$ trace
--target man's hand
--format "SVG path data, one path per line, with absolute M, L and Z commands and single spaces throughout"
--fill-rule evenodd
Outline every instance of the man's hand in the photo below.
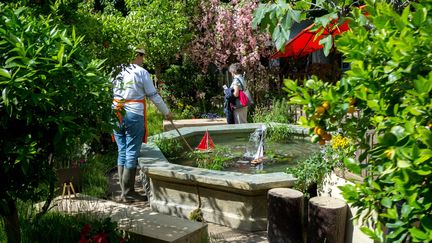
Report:
M 173 120 L 173 116 L 171 112 L 169 112 L 169 113 L 165 115 L 165 119 L 171 121 Z

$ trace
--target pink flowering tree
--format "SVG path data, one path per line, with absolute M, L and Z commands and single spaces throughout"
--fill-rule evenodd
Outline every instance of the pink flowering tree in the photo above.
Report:
M 188 49 L 188 53 L 192 60 L 200 66 L 205 72 L 210 65 L 215 65 L 219 70 L 228 67 L 230 63 L 240 62 L 244 68 L 251 85 L 256 90 L 262 80 L 258 80 L 258 77 L 262 77 L 261 73 L 267 71 L 260 63 L 260 58 L 268 58 L 273 50 L 270 45 L 269 36 L 264 33 L 260 33 L 252 28 L 253 11 L 257 8 L 259 1 L 253 0 L 233 0 L 228 3 L 224 3 L 218 0 L 212 0 L 208 1 L 201 1 L 199 5 L 199 13 L 195 21 L 198 35 L 192 42 Z

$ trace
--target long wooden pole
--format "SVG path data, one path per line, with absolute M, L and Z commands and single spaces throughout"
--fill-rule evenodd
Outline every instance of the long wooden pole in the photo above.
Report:
M 171 119 L 170 121 L 172 125 L 183 140 L 184 142 L 187 146 L 192 153 L 194 151 L 187 141 L 186 140 L 182 135 L 174 124 L 174 123 Z

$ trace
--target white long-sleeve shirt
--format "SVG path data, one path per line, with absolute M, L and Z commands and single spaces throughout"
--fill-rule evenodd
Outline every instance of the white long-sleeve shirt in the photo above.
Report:
M 138 65 L 134 64 L 130 64 L 121 71 L 113 82 L 113 96 L 114 94 L 113 108 L 116 108 L 118 104 L 117 100 L 144 100 L 146 96 L 155 104 L 157 108 L 162 114 L 166 115 L 169 113 L 169 109 L 159 94 L 154 86 L 150 75 L 148 71 Z M 142 116 L 144 108 L 144 104 L 140 102 L 124 102 L 124 109 L 128 112 L 136 113 Z

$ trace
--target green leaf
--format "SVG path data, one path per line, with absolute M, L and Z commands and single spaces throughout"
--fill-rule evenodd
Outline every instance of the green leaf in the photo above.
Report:
M 358 164 L 354 158 L 345 157 L 343 161 L 345 166 L 351 171 L 354 173 L 359 174 L 361 173 L 361 168 L 359 164 Z
M 57 61 L 58 61 L 61 66 L 63 62 L 64 49 L 65 49 L 64 45 L 61 45 L 59 50 L 57 54 Z
M 1 69 L 0 67 L 0 75 L 6 78 L 10 79 L 11 77 L 11 76 L 8 70 L 4 69 Z
M 375 111 L 379 111 L 380 109 L 379 103 L 378 100 L 372 99 L 374 100 L 367 100 L 367 106 L 373 110 Z
M 418 165 L 427 161 L 431 159 L 432 157 L 432 150 L 430 149 L 422 149 L 421 151 L 420 149 L 420 154 L 418 158 L 414 161 L 414 164 Z
M 298 10 L 288 9 L 288 14 L 291 18 L 292 19 L 296 22 L 299 23 L 301 20 L 301 16 L 302 12 Z
M 412 237 L 414 237 L 414 239 L 419 240 L 426 240 L 428 239 L 428 235 L 424 232 L 417 228 L 410 228 L 409 231 Z
M 426 229 L 427 231 L 431 232 L 432 230 L 432 216 L 430 215 L 426 215 L 421 218 L 421 223 L 422 227 Z
M 405 136 L 405 129 L 401 126 L 396 126 L 392 127 L 390 132 L 395 135 L 397 135 L 395 136 L 399 139 Z
M 293 80 L 286 79 L 284 82 L 285 87 L 290 90 L 292 91 L 296 91 L 297 87 L 296 81 L 295 83 Z
M 341 192 L 344 198 L 351 201 L 352 200 L 356 200 L 358 196 L 355 185 L 347 184 L 345 185 L 337 187 L 341 190 Z
M 392 200 L 390 198 L 386 197 L 384 197 L 383 199 L 382 197 L 380 204 L 381 202 L 381 205 L 387 208 L 391 208 L 392 206 Z
M 299 125 L 301 125 L 307 127 L 309 126 L 309 122 L 306 117 L 302 116 L 299 118 L 299 123 L 298 121 Z
M 417 130 L 419 134 L 418 139 L 423 143 L 430 148 L 431 146 L 432 148 L 432 132 L 428 129 L 425 128 L 421 126 L 417 128 Z
M 384 145 L 390 146 L 394 145 L 397 141 L 397 137 L 392 133 L 385 133 L 384 136 L 383 136 L 379 138 L 380 142 Z
M 404 203 L 402 207 L 401 208 L 401 217 L 403 218 L 407 218 L 411 212 L 413 208 L 413 207 L 405 203 Z
M 397 160 L 397 166 L 400 168 L 406 168 L 411 166 L 411 162 L 407 160 Z
M 318 42 L 324 46 L 324 52 L 325 56 L 328 56 L 333 46 L 333 36 L 331 35 L 327 35 L 327 36 L 323 38 Z
M 327 14 L 322 16 L 315 19 L 315 23 L 319 24 L 318 25 L 318 26 L 322 26 L 327 27 L 327 26 L 330 22 L 332 19 L 336 19 L 334 17 L 334 13 L 329 13 L 331 14 Z
M 388 78 L 389 82 L 388 80 L 387 84 L 391 84 L 395 82 L 400 79 L 402 75 L 401 74 L 400 72 L 393 72 L 389 74 Z
M 417 92 L 418 92 L 421 94 L 426 94 L 431 92 L 432 88 L 432 72 L 430 73 L 429 74 L 429 78 L 427 79 L 423 77 L 419 76 L 417 80 L 416 78 L 414 81 L 414 86 Z
M 68 45 L 72 46 L 72 44 L 70 40 L 68 39 L 66 34 L 67 34 L 66 30 L 64 30 L 61 35 L 61 39 Z
M 410 106 L 405 109 L 410 113 L 415 116 L 419 116 L 424 113 L 423 111 L 416 106 Z
M 374 231 L 366 227 L 361 227 L 360 230 L 364 233 L 372 238 L 375 238 L 376 237 Z
M 293 104 L 304 105 L 308 104 L 307 100 L 306 100 L 303 98 L 299 96 L 297 96 L 290 98 L 289 103 L 289 104 Z
M 255 30 L 258 27 L 264 18 L 267 12 L 267 9 L 265 4 L 259 4 L 259 5 L 255 10 L 253 15 L 254 15 L 252 22 L 252 26 Z
M 273 33 L 272 35 L 272 39 L 276 41 L 275 42 L 277 50 L 282 50 L 286 42 L 286 40 L 284 34 L 283 32 L 282 34 L 282 29 L 281 25 L 278 24 L 275 28 Z
M 427 16 L 427 9 L 423 6 L 420 4 L 413 4 L 413 7 L 414 5 L 416 12 L 415 10 L 412 14 L 412 19 L 413 23 L 417 26 L 421 26 L 426 20 Z

